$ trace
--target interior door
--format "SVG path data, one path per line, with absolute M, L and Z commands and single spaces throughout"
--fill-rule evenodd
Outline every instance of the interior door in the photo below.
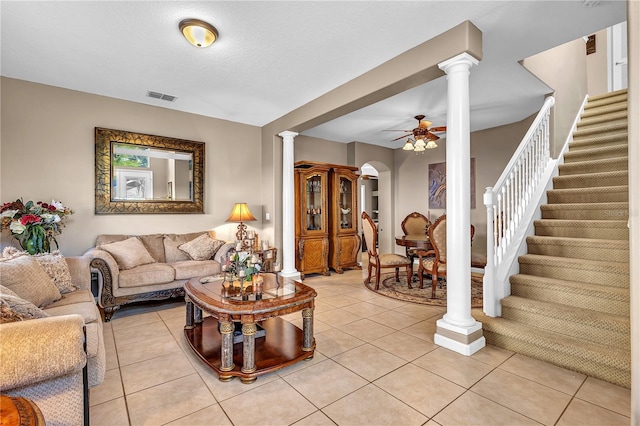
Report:
M 609 40 L 609 50 L 610 54 L 609 63 L 609 86 L 610 91 L 614 91 L 624 89 L 628 87 L 628 75 L 627 30 L 627 22 L 625 21 L 610 28 L 608 32 Z

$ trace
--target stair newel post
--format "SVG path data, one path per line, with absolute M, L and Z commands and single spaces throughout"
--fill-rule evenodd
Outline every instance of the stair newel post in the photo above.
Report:
M 485 271 L 483 282 L 483 309 L 485 314 L 492 317 L 496 317 L 501 315 L 499 300 L 496 293 L 496 283 L 494 282 L 495 254 L 495 246 L 499 238 L 496 218 L 494 210 L 493 187 L 487 187 L 484 194 L 483 200 L 486 207 L 487 231 L 487 253 Z

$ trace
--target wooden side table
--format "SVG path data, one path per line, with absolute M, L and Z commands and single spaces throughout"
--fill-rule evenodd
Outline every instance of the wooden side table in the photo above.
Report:
M 277 260 L 277 247 L 269 247 L 269 250 L 258 250 L 253 252 L 258 255 L 262 261 L 262 271 L 267 272 L 273 272 L 273 268 Z
M 2 395 L 0 397 L 0 426 L 45 426 L 45 421 L 41 411 L 33 401 L 27 398 Z

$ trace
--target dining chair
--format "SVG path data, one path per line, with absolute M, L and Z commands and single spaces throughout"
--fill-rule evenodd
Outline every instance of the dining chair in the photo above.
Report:
M 412 212 L 403 219 L 401 225 L 404 235 L 420 235 L 427 234 L 427 228 L 431 225 L 431 221 L 424 215 L 418 212 Z M 417 256 L 416 251 L 416 247 L 405 247 L 406 256 L 410 259 L 412 267 L 414 261 Z
M 431 274 L 432 280 L 432 298 L 436 298 L 436 286 L 438 282 L 438 276 L 442 277 L 446 277 L 447 269 L 446 261 L 447 259 L 446 252 L 447 247 L 446 240 L 446 213 L 438 218 L 428 229 L 427 233 L 431 244 L 433 248 L 432 250 L 417 250 L 416 252 L 419 258 L 419 269 L 418 273 L 419 283 L 419 288 L 423 288 L 423 277 L 425 273 Z M 475 227 L 471 224 L 470 231 L 471 242 L 475 233 Z
M 377 247 L 377 227 L 370 216 L 365 212 L 361 213 L 364 238 L 366 242 L 368 258 L 368 275 L 364 283 L 371 283 L 372 269 L 376 267 L 375 286 L 375 290 L 379 289 L 381 269 L 395 268 L 395 280 L 399 281 L 399 270 L 402 266 L 406 269 L 408 288 L 412 288 L 411 283 L 411 263 L 408 257 L 392 253 L 386 254 L 379 254 Z
M 418 212 L 412 212 L 404 218 L 401 224 L 402 229 L 405 235 L 416 234 L 426 234 L 428 228 L 431 224 L 431 221 L 427 217 L 422 214 Z

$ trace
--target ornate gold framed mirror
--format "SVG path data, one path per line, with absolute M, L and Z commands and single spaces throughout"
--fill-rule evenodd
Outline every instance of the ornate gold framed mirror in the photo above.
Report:
M 205 143 L 199 142 L 95 127 L 95 171 L 96 175 L 95 214 L 155 214 L 178 213 L 204 213 L 204 169 Z

